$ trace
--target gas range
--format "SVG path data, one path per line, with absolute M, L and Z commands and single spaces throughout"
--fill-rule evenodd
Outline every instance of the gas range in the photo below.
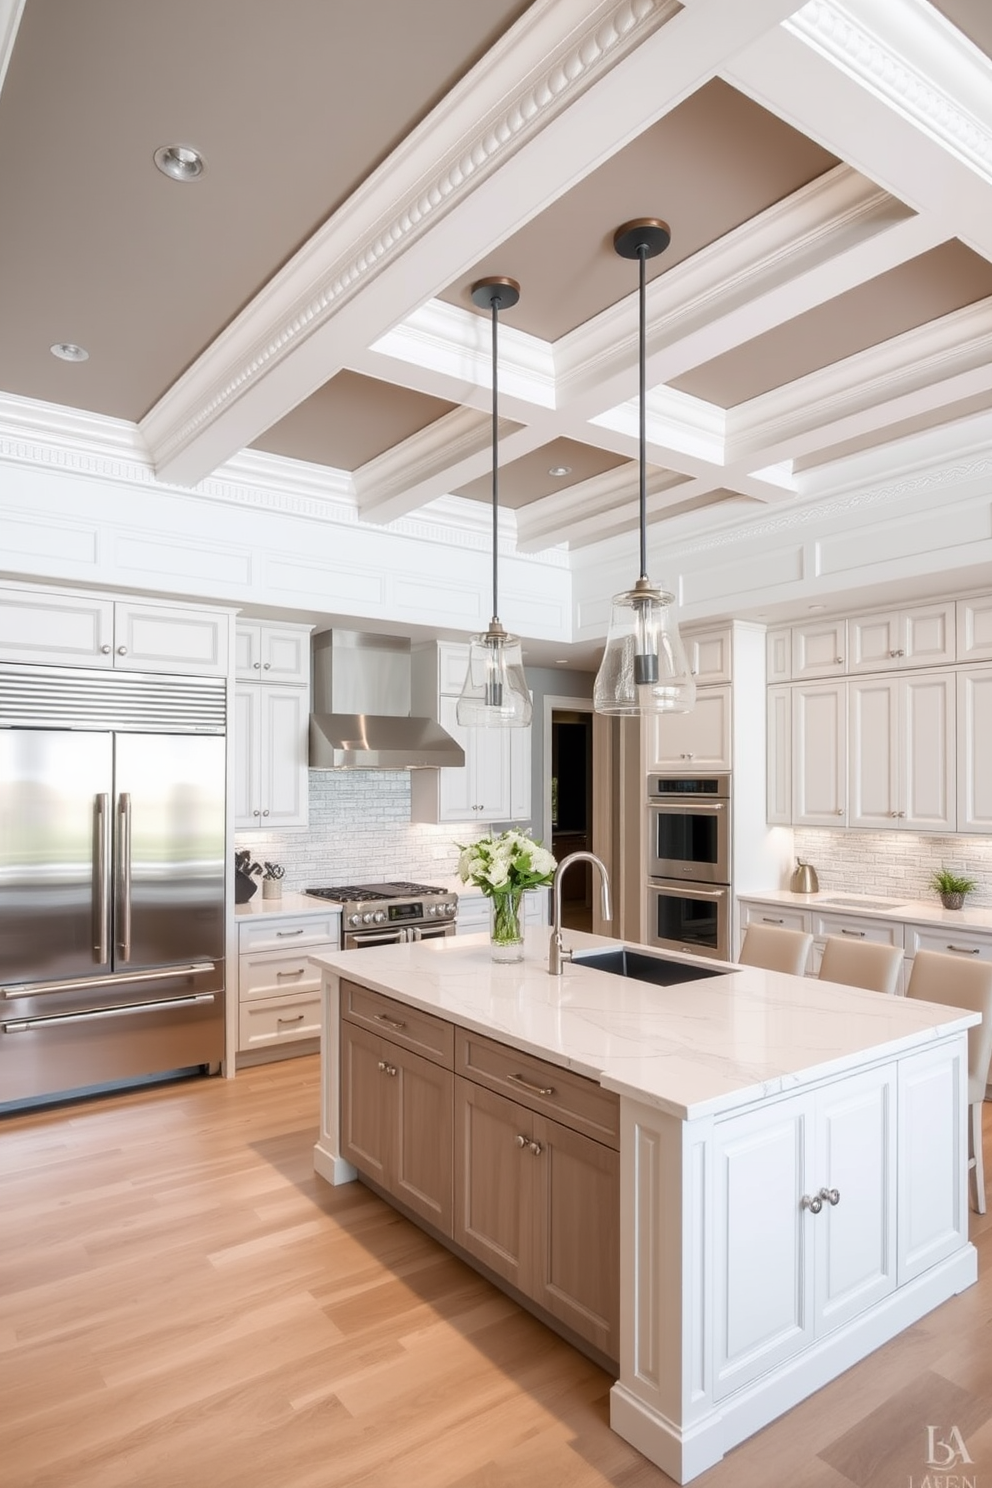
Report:
M 400 881 L 384 883 L 307 888 L 306 894 L 341 904 L 345 947 L 361 943 L 384 943 L 389 932 L 409 932 L 388 935 L 393 940 L 422 939 L 426 928 L 429 933 L 452 933 L 457 912 L 457 895 L 435 887 Z

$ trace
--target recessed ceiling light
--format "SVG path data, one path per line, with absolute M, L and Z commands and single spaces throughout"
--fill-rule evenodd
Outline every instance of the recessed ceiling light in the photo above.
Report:
M 557 665 L 562 666 L 566 666 L 569 664 L 567 659 L 558 659 L 556 662 Z
M 571 473 L 571 467 L 563 465 L 549 467 L 548 474 L 553 477 L 562 477 Z
M 58 358 L 70 362 L 82 362 L 88 360 L 89 354 L 83 347 L 73 343 L 56 343 L 50 347 L 51 353 Z
M 190 146 L 175 144 L 158 148 L 154 154 L 154 162 L 159 170 L 171 178 L 183 182 L 194 180 L 203 174 L 205 167 L 204 159 L 197 150 Z
M 823 604 L 810 604 L 807 608 L 811 611 L 822 611 L 826 609 L 826 606 Z

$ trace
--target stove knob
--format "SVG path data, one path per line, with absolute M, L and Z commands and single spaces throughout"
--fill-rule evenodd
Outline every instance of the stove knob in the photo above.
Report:
M 446 914 L 450 916 L 454 915 L 456 911 L 456 905 L 452 902 L 447 902 L 444 907 Z
M 438 914 L 438 906 L 431 904 L 428 908 L 428 914 L 433 917 Z
M 366 912 L 362 917 L 363 922 L 366 924 L 372 924 L 374 917 L 372 912 Z
M 384 911 L 378 911 L 372 916 L 374 923 L 379 924 L 384 922 L 386 918 Z
M 348 923 L 352 925 L 359 925 L 361 922 L 361 915 L 354 913 L 348 917 Z

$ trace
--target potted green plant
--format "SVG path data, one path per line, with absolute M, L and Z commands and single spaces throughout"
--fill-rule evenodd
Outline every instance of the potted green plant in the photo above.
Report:
M 943 907 L 947 909 L 959 909 L 963 906 L 965 895 L 977 887 L 977 881 L 964 876 L 956 875 L 942 866 L 940 870 L 933 873 L 929 885 L 939 894 Z

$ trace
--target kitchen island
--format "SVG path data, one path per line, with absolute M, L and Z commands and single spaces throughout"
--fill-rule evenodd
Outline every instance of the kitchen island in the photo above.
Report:
M 523 963 L 494 965 L 486 936 L 465 937 L 318 956 L 323 988 L 323 1111 L 315 1169 L 332 1183 L 361 1176 L 569 1335 L 618 1360 L 610 1407 L 613 1428 L 679 1482 L 688 1482 L 732 1447 L 977 1278 L 977 1255 L 967 1238 L 966 1031 L 976 1015 L 760 970 L 704 962 L 708 977 L 663 987 L 574 964 L 559 979 L 547 975 L 548 931 L 528 930 Z M 616 943 L 577 932 L 569 937 L 578 955 Z M 618 1290 L 616 1327 L 610 1325 L 610 1289 Z M 700 962 L 672 954 L 690 976 Z

